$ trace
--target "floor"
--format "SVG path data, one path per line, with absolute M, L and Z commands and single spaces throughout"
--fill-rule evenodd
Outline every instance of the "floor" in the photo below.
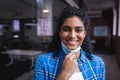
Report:
M 106 69 L 106 80 L 120 80 L 120 66 L 119 68 L 120 64 L 119 66 L 116 60 L 115 57 L 115 56 L 111 54 L 112 55 L 106 54 L 97 54 L 102 57 L 105 63 Z
M 33 80 L 33 70 L 30 71 L 23 74 L 14 80 Z
M 16 64 L 11 66 L 7 68 L 0 68 L 0 73 L 1 77 L 0 75 L 0 80 L 33 80 L 33 69 L 29 69 L 29 64 L 27 63 L 22 64 L 24 63 L 18 63 L 20 64 Z M 120 69 L 115 58 L 114 54 L 108 53 L 110 52 L 102 51 L 96 51 L 96 55 L 101 56 L 103 59 L 105 63 L 106 67 L 106 80 L 120 80 Z
M 30 68 L 30 64 L 27 60 L 27 62 L 19 62 L 17 61 L 16 63 L 8 66 L 9 67 L 4 66 L 0 66 L 0 80 L 13 80 L 27 72 L 29 72 Z

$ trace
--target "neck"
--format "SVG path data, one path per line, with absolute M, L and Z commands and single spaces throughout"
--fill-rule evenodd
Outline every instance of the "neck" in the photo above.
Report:
M 78 60 L 80 56 L 80 51 L 79 51 L 75 54 L 76 56 L 74 57 Z

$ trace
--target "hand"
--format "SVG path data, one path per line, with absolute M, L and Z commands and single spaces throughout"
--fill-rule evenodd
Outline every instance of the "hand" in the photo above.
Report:
M 74 53 L 70 53 L 67 55 L 66 56 L 63 62 L 62 69 L 60 75 L 60 76 L 65 78 L 65 80 L 66 80 L 75 72 L 80 72 L 77 61 L 76 55 Z M 59 80 L 58 78 L 57 80 Z M 61 77 L 61 79 L 62 79 L 62 78 Z
M 76 55 L 73 53 L 68 53 L 70 54 L 66 55 L 65 59 L 64 59 L 62 67 L 62 71 L 66 72 L 66 73 L 71 75 L 75 72 L 79 72 L 78 63 L 77 62 Z

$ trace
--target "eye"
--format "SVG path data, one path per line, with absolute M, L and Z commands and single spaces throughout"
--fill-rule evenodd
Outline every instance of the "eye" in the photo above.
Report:
M 68 26 L 64 26 L 60 29 L 66 32 L 70 31 L 70 28 Z
M 76 31 L 78 33 L 83 32 L 85 30 L 81 28 L 77 28 Z

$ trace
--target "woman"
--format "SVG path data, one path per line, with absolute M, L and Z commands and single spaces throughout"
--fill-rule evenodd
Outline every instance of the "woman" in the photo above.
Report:
M 90 43 L 89 35 L 88 31 L 89 25 L 89 21 L 87 16 L 82 9 L 80 9 L 73 7 L 68 7 L 64 9 L 59 18 L 57 27 L 55 33 L 51 42 L 48 48 L 48 53 L 40 55 L 37 60 L 36 62 L 34 76 L 34 80 L 72 80 L 71 78 L 79 76 L 78 77 L 80 78 L 75 80 L 105 80 L 105 68 L 103 60 L 99 57 L 93 54 L 92 53 L 92 47 Z M 78 75 L 74 74 L 76 73 L 80 74 Z

